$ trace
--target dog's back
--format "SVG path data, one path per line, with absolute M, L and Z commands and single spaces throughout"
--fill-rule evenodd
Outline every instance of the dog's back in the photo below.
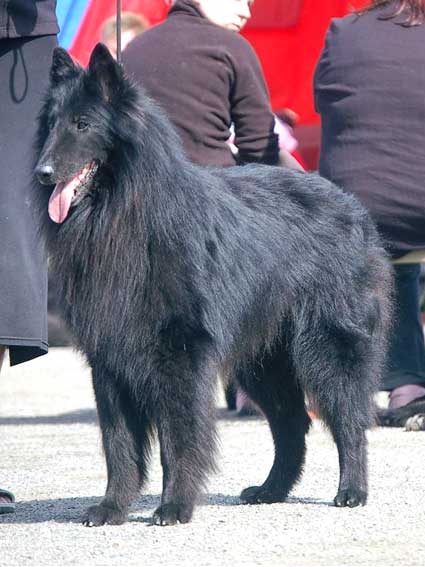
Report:
M 370 216 L 356 198 L 343 192 L 328 181 L 317 175 L 259 165 L 251 165 L 221 170 L 195 171 L 200 182 L 194 184 L 197 194 L 191 197 L 196 208 L 209 216 L 204 225 L 228 235 L 226 239 L 213 238 L 215 264 L 208 265 L 204 271 L 206 285 L 210 285 L 214 280 L 223 285 L 222 293 L 210 308 L 217 311 L 217 301 L 224 321 L 242 290 L 244 299 L 256 310 L 255 321 L 247 321 L 247 327 L 264 330 L 259 332 L 270 339 L 271 330 L 282 331 L 281 321 L 288 321 L 293 329 L 307 311 L 338 332 L 365 338 L 378 330 L 385 337 L 390 319 L 392 278 L 390 265 Z M 239 287 L 233 294 L 228 282 L 237 279 Z M 194 249 L 189 251 L 190 256 L 196 258 L 199 239 L 195 239 Z M 255 286 L 241 286 L 240 282 L 248 281 L 255 278 Z M 232 342 L 223 328 L 224 343 Z M 208 193 L 197 189 L 201 187 L 208 187 Z M 232 328 L 231 321 L 226 321 L 227 328 Z M 225 260 L 232 257 L 231 265 Z

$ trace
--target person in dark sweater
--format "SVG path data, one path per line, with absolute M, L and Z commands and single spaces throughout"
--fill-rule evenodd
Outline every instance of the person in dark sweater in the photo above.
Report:
M 143 33 L 129 44 L 123 54 L 124 67 L 165 110 L 178 131 L 189 159 L 200 165 L 230 166 L 240 162 L 259 162 L 277 165 L 279 157 L 278 139 L 274 131 L 274 119 L 260 63 L 252 47 L 238 32 L 250 16 L 251 0 L 177 0 L 173 4 L 165 21 Z M 233 122 L 235 130 L 235 144 L 238 149 L 238 156 L 234 155 L 227 143 L 230 127 Z
M 0 369 L 8 348 L 11 366 L 28 361 L 47 352 L 47 265 L 45 255 L 39 239 L 36 223 L 33 216 L 32 159 L 32 149 L 42 97 L 47 88 L 52 52 L 57 43 L 56 37 L 58 30 L 55 0 L 15 0 L 0 0 L 0 199 L 0 238 L 2 254 L 0 268 Z M 0 514 L 14 511 L 15 507 L 13 494 L 0 487 Z
M 322 136 L 319 172 L 346 190 L 356 194 L 372 214 L 389 252 L 394 260 L 414 250 L 425 249 L 425 161 L 424 157 L 425 137 L 425 60 L 424 56 L 425 34 L 425 0 L 375 0 L 362 12 L 333 20 L 326 38 L 326 43 L 316 69 L 314 82 L 316 105 L 322 120 Z M 388 368 L 382 388 L 390 392 L 389 407 L 395 409 L 425 396 L 425 352 L 419 301 L 419 263 L 395 264 L 395 310 L 392 338 L 389 347 Z

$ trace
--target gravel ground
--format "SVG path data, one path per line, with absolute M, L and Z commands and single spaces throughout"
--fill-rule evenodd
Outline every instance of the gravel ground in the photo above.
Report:
M 1 378 L 0 429 L 0 486 L 14 490 L 18 501 L 16 514 L 0 516 L 0 565 L 50 566 L 79 565 L 170 565 L 174 566 L 297 565 L 425 565 L 425 432 L 408 433 L 401 430 L 379 429 L 370 432 L 370 499 L 366 508 L 339 509 L 332 506 L 338 479 L 337 453 L 329 434 L 316 422 L 308 438 L 308 451 L 304 477 L 285 504 L 242 506 L 237 497 L 243 487 L 263 482 L 272 461 L 272 444 L 266 424 L 259 418 L 237 419 L 225 410 L 220 396 L 219 428 L 221 436 L 220 472 L 213 478 L 190 524 L 168 527 L 150 526 L 150 518 L 160 499 L 161 475 L 158 452 L 154 454 L 149 485 L 133 507 L 128 524 L 88 529 L 79 523 L 85 508 L 101 499 L 105 488 L 106 476 L 88 369 L 72 350 L 55 348 L 46 356 L 16 368 L 6 368 Z

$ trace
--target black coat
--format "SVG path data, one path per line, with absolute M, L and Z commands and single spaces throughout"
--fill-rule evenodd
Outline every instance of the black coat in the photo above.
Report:
M 315 73 L 315 89 L 316 105 L 322 119 L 322 138 L 320 162 L 320 173 L 340 185 L 343 189 L 355 193 L 371 212 L 390 252 L 396 256 L 415 249 L 425 248 L 425 25 L 406 27 L 399 25 L 400 20 L 381 20 L 381 16 L 388 12 L 388 8 L 373 11 L 360 16 L 353 15 L 333 20 L 326 38 L 326 43 Z
M 44 93 L 47 87 L 53 49 L 57 43 L 55 35 L 58 29 L 55 13 L 55 2 L 51 0 L 41 2 L 29 0 L 18 0 L 11 2 L 0 0 L 0 260 L 0 345 L 9 346 L 11 365 L 29 360 L 47 352 L 47 269 L 45 253 L 41 244 L 34 214 L 33 161 L 33 147 L 38 115 Z
M 7 38 L 30 37 L 46 35 L 54 35 L 58 33 L 59 29 L 55 12 L 56 6 L 56 0 L 0 0 L 0 38 Z

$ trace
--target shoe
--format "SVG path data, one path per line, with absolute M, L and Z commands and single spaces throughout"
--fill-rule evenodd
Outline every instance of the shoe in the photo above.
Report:
M 15 496 L 10 492 L 4 489 L 0 489 L 0 514 L 15 513 Z
M 404 427 L 410 431 L 416 431 L 425 430 L 425 396 L 413 400 L 405 405 L 396 408 L 378 409 L 376 419 L 377 425 L 385 427 Z

